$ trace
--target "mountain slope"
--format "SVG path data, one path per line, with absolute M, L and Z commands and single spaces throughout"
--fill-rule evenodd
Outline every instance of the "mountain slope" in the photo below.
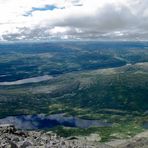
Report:
M 116 109 L 128 111 L 139 111 L 145 112 L 148 108 L 148 63 L 138 63 L 140 64 L 128 65 L 118 68 L 101 69 L 97 70 L 89 71 L 74 73 L 64 74 L 47 81 L 36 83 L 17 85 L 4 86 L 0 86 L 0 106 L 6 106 L 1 112 L 3 114 L 7 112 L 14 114 L 21 114 L 43 112 L 47 113 L 51 111 L 63 112 L 72 110 L 77 112 L 77 109 L 81 109 L 90 110 L 96 112 L 101 110 L 99 109 Z M 7 106 L 10 104 L 9 109 Z

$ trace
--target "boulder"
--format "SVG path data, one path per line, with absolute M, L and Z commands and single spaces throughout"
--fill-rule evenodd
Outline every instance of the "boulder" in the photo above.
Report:
M 23 144 L 19 147 L 22 148 L 26 148 L 33 145 L 32 144 L 32 143 L 28 141 L 27 141 L 23 142 Z
M 16 129 L 14 125 L 10 124 L 1 124 L 0 127 L 0 132 L 3 133 L 7 133 L 11 134 L 12 132 L 12 134 L 16 132 Z

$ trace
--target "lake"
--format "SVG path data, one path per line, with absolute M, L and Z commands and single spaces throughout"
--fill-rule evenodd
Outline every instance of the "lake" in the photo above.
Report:
M 48 75 L 44 75 L 44 76 L 33 77 L 31 78 L 23 79 L 15 81 L 7 82 L 0 82 L 0 85 L 8 86 L 11 85 L 18 85 L 32 83 L 36 83 L 49 80 L 53 78 L 53 77 Z
M 90 120 L 82 119 L 77 117 L 69 116 L 68 117 L 63 114 L 56 114 L 47 116 L 44 114 L 39 114 L 37 115 L 29 115 L 13 116 L 9 116 L 5 118 L 1 119 L 0 120 L 0 124 L 11 124 L 15 125 L 16 128 L 21 129 L 40 129 L 51 128 L 62 125 L 62 126 L 71 127 L 87 128 L 95 126 L 100 127 L 105 127 L 112 126 L 112 124 L 110 123 L 104 122 L 100 120 Z

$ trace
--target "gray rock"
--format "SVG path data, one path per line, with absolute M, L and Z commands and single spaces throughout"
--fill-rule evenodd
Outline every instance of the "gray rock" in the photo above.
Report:
M 0 127 L 0 132 L 3 133 L 9 133 L 10 134 L 15 132 L 16 131 L 16 127 L 15 129 L 14 125 L 10 124 L 1 124 Z
M 19 137 L 15 137 L 11 140 L 14 142 L 19 142 L 20 141 Z
M 19 147 L 22 148 L 26 148 L 33 145 L 31 144 L 33 143 L 27 141 L 23 142 L 23 144 Z
M 17 144 L 13 143 L 15 142 L 9 141 L 10 147 L 13 148 L 18 148 Z
M 125 143 L 115 142 L 117 143 L 109 143 L 103 144 L 99 142 L 100 138 L 98 134 L 92 134 L 86 137 L 86 135 L 84 138 L 79 136 L 79 137 L 64 138 L 56 135 L 56 134 L 52 132 L 34 131 L 24 131 L 16 130 L 14 126 L 10 125 L 4 125 L 0 126 L 0 148 L 148 148 L 147 146 L 148 144 L 148 134 L 147 132 L 139 134 L 133 138 L 131 138 Z

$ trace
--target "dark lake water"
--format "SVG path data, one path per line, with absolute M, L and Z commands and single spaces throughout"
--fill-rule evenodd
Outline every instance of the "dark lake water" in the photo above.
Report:
M 69 116 L 71 117 L 66 117 L 62 114 L 58 114 L 52 115 L 47 116 L 43 114 L 38 114 L 40 115 L 29 115 L 13 116 L 9 116 L 5 118 L 1 119 L 0 120 L 0 124 L 13 124 L 17 127 L 15 128 L 24 129 L 37 129 L 52 128 L 61 125 L 69 127 L 75 127 L 86 128 L 94 126 L 101 127 L 107 127 L 112 125 L 111 123 L 107 123 L 99 120 L 90 120 L 82 119 L 75 117 Z

